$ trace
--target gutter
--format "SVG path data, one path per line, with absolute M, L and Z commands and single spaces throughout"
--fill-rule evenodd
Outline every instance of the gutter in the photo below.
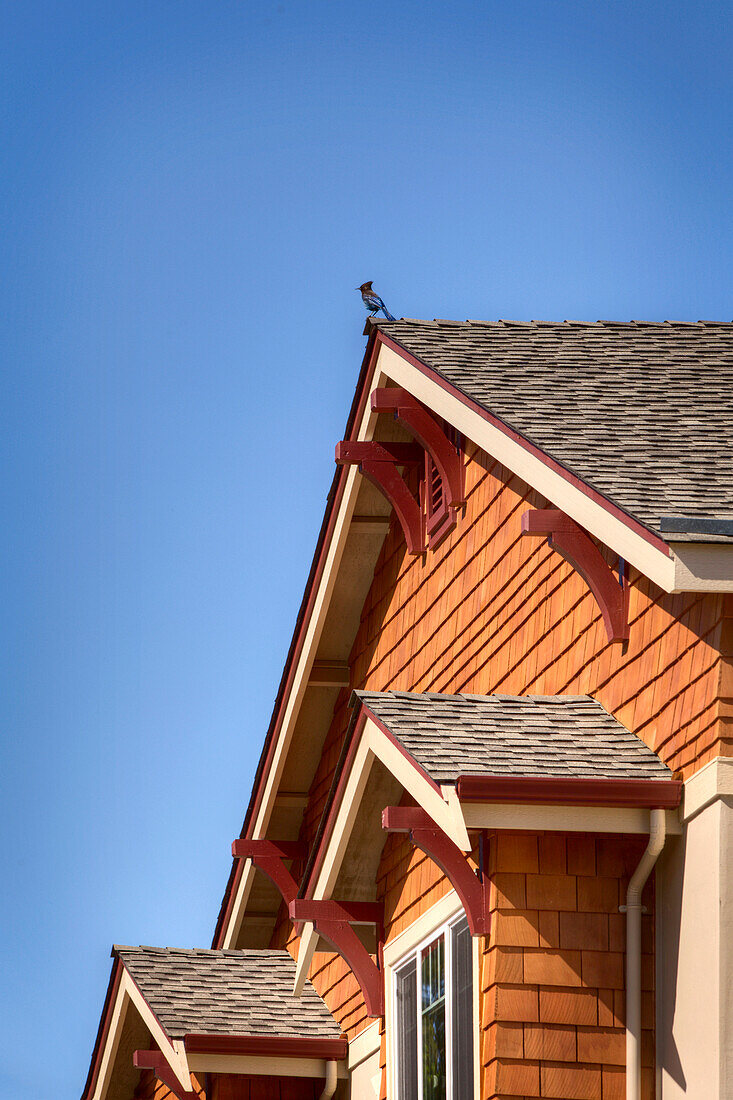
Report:
M 641 918 L 644 908 L 641 904 L 641 893 L 664 846 L 666 838 L 666 820 L 665 811 L 659 808 L 650 810 L 650 828 L 648 845 L 628 885 L 626 905 L 619 908 L 626 915 L 626 1100 L 640 1100 L 641 1090 Z

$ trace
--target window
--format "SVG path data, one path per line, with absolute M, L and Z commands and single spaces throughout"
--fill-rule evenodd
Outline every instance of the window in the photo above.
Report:
M 397 1100 L 464 1100 L 474 1095 L 473 1010 L 473 974 L 471 937 L 465 917 L 435 934 L 407 957 L 395 970 L 396 1076 Z

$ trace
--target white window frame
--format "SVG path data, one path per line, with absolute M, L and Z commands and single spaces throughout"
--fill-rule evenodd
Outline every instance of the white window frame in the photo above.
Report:
M 422 1013 L 420 1009 L 420 977 L 419 952 L 432 943 L 442 934 L 446 937 L 445 942 L 449 944 L 451 928 L 466 915 L 456 893 L 451 891 L 393 940 L 385 945 L 384 952 L 386 995 L 385 999 L 388 1066 L 387 1079 L 387 1100 L 403 1100 L 398 1096 L 397 1073 L 398 1042 L 397 1027 L 397 973 L 413 959 L 417 957 L 416 980 L 418 985 L 417 1014 L 418 1046 L 418 1097 L 422 1089 Z M 479 939 L 475 935 L 472 939 L 474 1100 L 480 1100 L 479 953 Z M 445 950 L 446 1016 L 446 1053 L 452 1049 L 452 998 L 447 991 L 452 989 L 452 948 Z M 452 1096 L 452 1071 L 447 1076 L 446 1100 L 465 1100 Z

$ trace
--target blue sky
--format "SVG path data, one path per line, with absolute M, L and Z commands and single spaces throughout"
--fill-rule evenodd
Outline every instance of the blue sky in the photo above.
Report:
M 111 942 L 208 946 L 300 599 L 363 349 L 363 310 L 354 286 L 371 277 L 394 314 L 418 317 L 549 319 L 731 319 L 733 40 L 730 7 L 722 4 L 466 0 L 374 3 L 153 1 L 114 3 L 3 3 L 0 48 L 2 359 L 2 793 L 1 1072 L 4 1100 L 78 1098 L 84 1081 L 106 986 Z

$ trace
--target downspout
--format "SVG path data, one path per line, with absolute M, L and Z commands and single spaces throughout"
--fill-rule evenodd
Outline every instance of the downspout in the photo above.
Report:
M 329 1059 L 326 1063 L 326 1080 L 324 1089 L 320 1096 L 319 1100 L 331 1100 L 336 1090 L 338 1079 L 337 1075 L 338 1065 L 337 1061 Z
M 645 884 L 664 846 L 666 837 L 666 818 L 664 809 L 651 809 L 650 814 L 650 827 L 648 844 L 634 873 L 629 881 L 625 906 L 619 908 L 626 913 L 626 1100 L 640 1100 L 641 1084 L 641 918 L 643 910 L 641 895 Z

